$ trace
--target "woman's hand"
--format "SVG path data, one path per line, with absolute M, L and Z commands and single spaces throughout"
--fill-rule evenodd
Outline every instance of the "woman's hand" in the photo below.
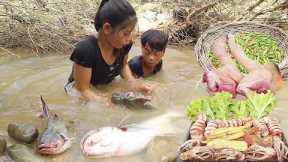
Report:
M 101 101 L 105 100 L 105 98 L 99 94 L 97 94 L 91 89 L 90 84 L 91 77 L 92 73 L 92 69 L 90 68 L 83 67 L 83 66 L 78 64 L 74 64 L 73 67 L 73 77 L 75 81 L 75 88 L 79 93 L 81 97 L 81 99 L 88 100 L 97 101 Z
M 139 86 L 139 90 L 147 94 L 151 94 L 153 90 L 153 87 L 151 85 L 147 84 L 140 84 Z
M 128 56 L 125 56 L 124 60 L 123 61 L 123 68 L 121 74 L 122 78 L 124 78 L 132 88 L 133 89 L 139 91 L 141 91 L 147 94 L 151 94 L 152 93 L 152 89 L 153 89 L 151 85 L 140 83 L 136 80 L 132 73 L 128 64 Z
M 143 92 L 147 94 L 151 94 L 153 90 L 153 86 L 152 86 L 148 84 L 141 83 L 134 81 L 132 84 L 132 88 L 138 91 L 139 91 Z

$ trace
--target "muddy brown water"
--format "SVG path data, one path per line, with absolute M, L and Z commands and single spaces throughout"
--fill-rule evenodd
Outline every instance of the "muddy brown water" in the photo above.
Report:
M 26 123 L 30 123 L 36 126 L 42 130 L 44 126 L 42 121 L 36 117 L 41 110 L 39 95 L 43 95 L 52 111 L 56 113 L 66 122 L 69 127 L 71 137 L 73 137 L 73 144 L 71 149 L 61 155 L 55 156 L 44 157 L 47 162 L 117 162 L 121 161 L 130 162 L 158 162 L 164 156 L 173 154 L 179 145 L 184 141 L 190 122 L 185 115 L 185 106 L 192 100 L 201 96 L 208 95 L 205 88 L 200 82 L 202 71 L 196 60 L 191 48 L 179 48 L 169 47 L 164 57 L 164 63 L 163 70 L 156 75 L 138 82 L 145 82 L 155 86 L 152 103 L 159 109 L 152 111 L 147 111 L 131 110 L 118 106 L 110 107 L 105 104 L 106 101 L 92 102 L 88 103 L 71 98 L 65 94 L 63 87 L 66 82 L 71 70 L 71 62 L 68 55 L 51 55 L 43 57 L 36 57 L 27 52 L 26 54 L 21 53 L 21 57 L 6 55 L 0 57 L 0 134 L 4 135 L 8 140 L 9 144 L 16 143 L 6 135 L 7 125 L 12 122 Z M 154 124 L 162 127 L 164 134 L 154 139 L 145 151 L 134 155 L 120 158 L 94 159 L 90 159 L 83 156 L 80 150 L 79 143 L 84 134 L 88 131 L 103 126 L 117 126 L 122 119 L 126 119 L 124 124 L 140 123 L 155 117 L 170 112 L 172 112 L 179 115 Z M 280 120 L 283 129 L 288 133 L 288 85 L 286 84 L 284 88 L 277 93 L 278 101 L 277 107 L 272 114 Z M 103 86 L 97 87 L 96 91 L 106 96 L 107 100 L 110 98 L 112 92 L 129 89 L 129 85 L 125 84 L 122 79 L 117 79 L 108 86 Z M 136 45 L 132 49 L 129 56 L 130 57 L 140 54 L 140 46 Z

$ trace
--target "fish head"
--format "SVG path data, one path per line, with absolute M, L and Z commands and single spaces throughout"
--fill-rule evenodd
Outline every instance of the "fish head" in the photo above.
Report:
M 125 95 L 124 94 L 119 92 L 116 92 L 112 94 L 111 101 L 116 104 L 122 104 L 123 100 L 125 99 Z
M 57 154 L 61 153 L 71 146 L 71 142 L 69 138 L 64 134 L 59 133 L 52 131 L 46 130 L 43 134 L 38 141 L 37 147 L 37 151 L 41 154 L 51 155 L 53 154 Z
M 125 102 L 131 100 L 135 99 L 136 97 L 135 93 L 131 91 L 127 91 L 129 92 L 116 92 L 112 94 L 112 100 L 115 104 L 116 103 L 120 104 Z
M 126 96 L 127 100 L 131 101 L 135 101 L 144 103 L 148 101 L 151 101 L 151 97 L 150 96 L 146 96 L 141 93 L 137 92 L 129 92 L 131 93 L 127 93 Z
M 127 91 L 129 92 L 116 92 L 112 94 L 112 101 L 115 103 L 121 103 L 125 102 L 138 101 L 143 102 L 150 101 L 151 99 L 151 97 L 143 95 L 143 94 L 131 91 Z
M 41 154 L 48 154 L 46 155 L 53 154 L 58 154 L 63 152 L 69 148 L 71 147 L 71 142 L 72 144 L 71 138 L 68 138 L 67 133 L 67 129 L 64 123 L 60 120 L 59 119 L 57 115 L 49 111 L 48 105 L 47 105 L 42 96 L 40 96 L 40 97 L 42 104 L 42 112 L 43 116 L 47 121 L 47 128 L 39 138 L 37 142 L 37 151 Z
M 121 133 L 125 132 L 124 131 L 118 128 L 114 127 L 104 127 L 88 132 L 82 139 L 80 145 L 81 149 L 84 154 L 88 156 L 92 156 L 98 158 L 113 156 L 117 153 L 119 149 L 121 144 L 120 144 L 118 139 L 121 138 Z

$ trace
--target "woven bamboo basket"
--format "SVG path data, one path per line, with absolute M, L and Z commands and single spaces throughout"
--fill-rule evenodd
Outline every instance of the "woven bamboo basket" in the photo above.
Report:
M 202 34 L 200 38 L 198 40 L 195 46 L 195 53 L 197 57 L 197 59 L 199 63 L 203 69 L 205 71 L 214 69 L 216 67 L 213 67 L 212 63 L 208 58 L 208 54 L 210 50 L 211 45 L 213 44 L 215 40 L 221 36 L 224 36 L 230 33 L 235 34 L 239 32 L 261 32 L 270 35 L 277 42 L 279 47 L 283 49 L 284 53 L 284 58 L 281 63 L 278 64 L 279 67 L 283 77 L 286 81 L 288 78 L 288 36 L 284 31 L 279 28 L 274 27 L 267 25 L 257 23 L 253 22 L 234 22 L 228 24 L 216 26 L 217 27 L 210 28 Z

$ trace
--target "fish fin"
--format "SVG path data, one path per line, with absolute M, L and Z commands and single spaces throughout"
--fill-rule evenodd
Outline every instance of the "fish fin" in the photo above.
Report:
M 131 114 L 128 114 L 122 118 L 119 122 L 116 127 L 120 128 L 127 127 L 125 125 L 127 124 L 123 124 L 127 121 L 128 121 L 128 120 L 131 116 Z
M 42 111 L 43 115 L 42 113 L 43 117 L 45 117 L 50 118 L 50 114 L 49 111 L 48 106 L 44 100 L 41 94 L 40 97 L 42 104 Z
M 66 138 L 66 140 L 64 140 L 64 144 L 63 144 L 62 148 L 55 152 L 58 154 L 59 154 L 70 148 L 72 144 L 72 140 L 71 142 L 70 138 Z
M 71 141 L 71 144 L 74 139 L 75 141 L 75 138 L 70 138 L 65 135 L 65 134 L 62 133 L 58 134 L 62 137 L 65 142 L 67 141 Z
M 61 133 L 59 134 L 64 140 L 65 141 L 69 140 L 69 139 L 65 134 Z

